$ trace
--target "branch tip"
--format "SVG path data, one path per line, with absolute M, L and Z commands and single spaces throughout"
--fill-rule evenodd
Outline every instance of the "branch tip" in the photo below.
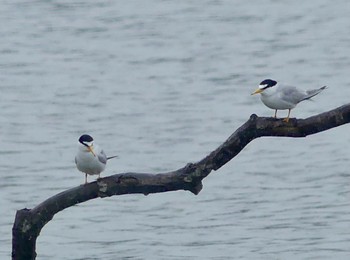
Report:
M 194 185 L 189 188 L 189 191 L 193 193 L 194 195 L 198 195 L 202 189 L 203 187 L 203 185 L 201 181 L 198 182 Z
M 255 114 L 253 114 L 251 115 L 249 120 L 253 121 L 257 120 L 258 116 Z

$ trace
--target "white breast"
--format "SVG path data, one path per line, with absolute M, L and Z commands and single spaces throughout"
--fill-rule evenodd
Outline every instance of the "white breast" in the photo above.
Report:
M 81 171 L 90 175 L 97 175 L 101 173 L 105 168 L 106 164 L 100 162 L 97 155 L 100 153 L 100 150 L 96 145 L 94 149 L 96 156 L 95 156 L 90 152 L 85 149 L 86 148 L 80 146 L 78 150 L 78 152 L 75 159 L 76 161 L 76 165 L 79 171 Z
M 260 97 L 262 102 L 268 107 L 272 109 L 282 110 L 294 108 L 296 104 L 291 103 L 283 99 L 280 91 L 278 90 L 279 86 L 275 86 L 275 87 L 268 88 L 266 89 L 262 92 Z

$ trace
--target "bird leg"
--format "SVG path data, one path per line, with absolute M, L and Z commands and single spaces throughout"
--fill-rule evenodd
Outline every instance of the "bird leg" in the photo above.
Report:
M 277 116 L 277 109 L 275 109 L 274 118 L 278 117 Z
M 87 173 L 85 173 L 85 184 L 87 184 Z
M 289 120 L 291 109 L 288 109 L 288 114 L 287 118 L 283 119 L 284 122 L 289 122 Z

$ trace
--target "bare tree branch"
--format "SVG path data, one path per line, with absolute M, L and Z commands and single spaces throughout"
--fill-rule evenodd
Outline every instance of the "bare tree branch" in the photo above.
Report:
M 184 167 L 171 172 L 155 174 L 145 173 L 123 173 L 101 178 L 94 182 L 79 186 L 60 193 L 48 199 L 32 209 L 26 209 L 18 210 L 16 216 L 13 228 L 13 238 L 12 259 L 22 259 L 24 260 L 35 259 L 36 255 L 35 249 L 36 245 L 36 240 L 45 224 L 49 222 L 55 214 L 71 206 L 99 197 L 106 197 L 117 195 L 140 193 L 144 194 L 165 192 L 179 190 L 187 190 L 197 195 L 202 190 L 202 180 L 209 175 L 212 170 L 217 170 L 237 155 L 250 142 L 256 138 L 267 136 L 292 137 L 304 137 L 330 129 L 350 122 L 350 104 L 348 104 L 327 112 L 304 119 L 291 119 L 288 123 L 284 122 L 280 119 L 261 117 L 257 117 L 255 114 L 251 115 L 250 119 L 240 127 L 220 146 L 203 159 L 195 163 L 189 163 Z

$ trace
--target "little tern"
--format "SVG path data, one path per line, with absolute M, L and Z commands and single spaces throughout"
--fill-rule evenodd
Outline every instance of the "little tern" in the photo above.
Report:
M 85 185 L 87 182 L 87 175 L 98 175 L 98 178 L 100 178 L 100 174 L 104 170 L 106 166 L 107 160 L 118 156 L 107 157 L 103 150 L 96 144 L 94 144 L 94 140 L 90 135 L 84 134 L 79 139 L 79 144 L 78 151 L 75 158 L 75 162 L 78 170 L 85 173 Z
M 294 86 L 282 85 L 276 81 L 271 79 L 264 79 L 259 85 L 258 89 L 254 91 L 251 95 L 260 93 L 261 95 L 260 97 L 262 102 L 268 107 L 275 110 L 274 117 L 277 118 L 277 110 L 284 110 L 288 109 L 288 116 L 283 121 L 288 122 L 289 120 L 291 109 L 295 108 L 298 103 L 302 101 L 307 100 L 318 94 L 324 90 L 327 86 L 324 86 L 318 89 L 307 90 L 305 91 L 299 89 Z

